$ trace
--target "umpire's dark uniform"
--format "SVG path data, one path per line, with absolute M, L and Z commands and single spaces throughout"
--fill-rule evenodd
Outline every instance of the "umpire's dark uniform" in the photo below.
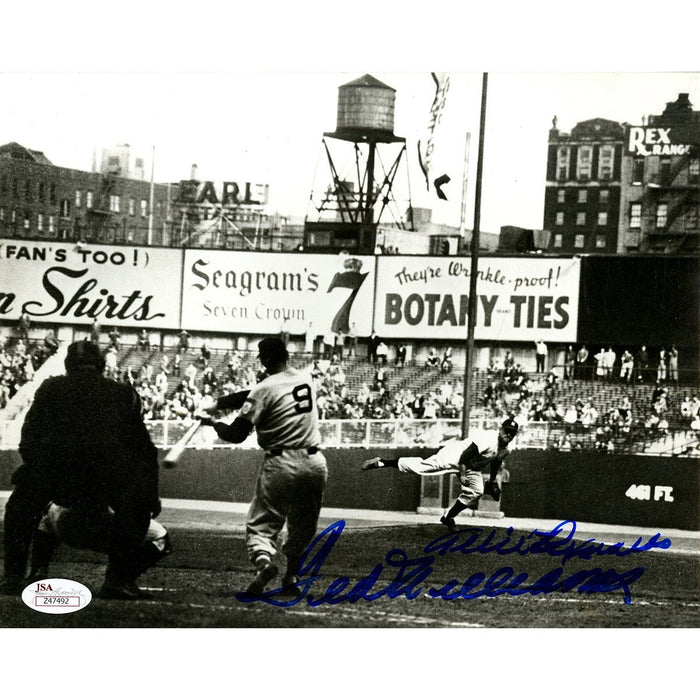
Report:
M 104 361 L 98 347 L 89 341 L 79 341 L 69 346 L 65 363 L 67 375 L 48 378 L 38 389 L 22 428 L 20 451 L 24 464 L 13 475 L 14 490 L 7 503 L 4 522 L 5 570 L 6 583 L 19 582 L 24 579 L 30 542 L 35 525 L 49 501 L 61 506 L 89 511 L 111 508 L 115 514 L 108 546 L 109 560 L 105 587 L 118 588 L 124 584 L 135 590 L 135 578 L 158 558 L 144 552 L 144 540 L 151 517 L 159 512 L 157 451 L 142 420 L 139 398 L 128 385 L 103 377 Z

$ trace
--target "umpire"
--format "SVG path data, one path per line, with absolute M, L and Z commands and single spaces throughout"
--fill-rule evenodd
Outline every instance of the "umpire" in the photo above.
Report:
M 105 598 L 132 599 L 146 596 L 136 583 L 137 576 L 170 551 L 167 534 L 161 525 L 156 537 L 150 535 L 152 520 L 159 512 L 157 451 L 142 420 L 140 401 L 129 385 L 119 383 L 104 376 L 104 360 L 97 345 L 89 341 L 78 341 L 68 347 L 65 361 L 66 375 L 48 378 L 39 387 L 23 424 L 19 451 L 24 463 L 13 475 L 14 489 L 6 505 L 4 521 L 4 593 L 19 594 L 27 582 L 25 576 L 30 542 L 42 515 L 50 513 L 68 515 L 72 531 L 84 527 L 84 544 L 64 538 L 68 543 L 92 549 L 104 549 L 108 555 L 107 571 L 100 595 Z M 51 549 L 41 528 L 36 535 L 35 549 L 49 546 L 44 556 L 50 558 Z M 95 541 L 104 537 L 102 547 Z M 61 527 L 54 531 L 60 538 Z

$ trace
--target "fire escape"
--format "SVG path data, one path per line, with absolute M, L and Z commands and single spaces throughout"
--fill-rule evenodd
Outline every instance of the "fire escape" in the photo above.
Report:
M 688 172 L 691 156 L 686 154 L 681 156 L 664 171 L 660 170 L 651 176 L 645 188 L 642 204 L 643 209 L 642 252 L 658 252 L 675 253 L 696 251 L 700 241 L 697 214 L 693 219 L 692 215 L 700 205 L 700 187 L 698 182 L 684 181 L 680 176 L 683 171 Z M 667 204 L 666 218 L 662 219 L 657 215 L 659 204 Z M 694 221 L 694 227 L 689 229 L 690 221 Z

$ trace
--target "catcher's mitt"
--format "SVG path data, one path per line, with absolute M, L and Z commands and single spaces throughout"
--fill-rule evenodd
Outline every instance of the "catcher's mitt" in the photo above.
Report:
M 501 489 L 499 485 L 496 481 L 489 481 L 484 485 L 484 492 L 492 497 L 496 501 L 500 500 L 501 493 Z

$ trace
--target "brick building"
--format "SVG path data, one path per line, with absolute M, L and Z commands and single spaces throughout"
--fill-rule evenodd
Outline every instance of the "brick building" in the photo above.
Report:
M 569 134 L 559 131 L 555 120 L 549 133 L 544 215 L 544 228 L 552 233 L 547 250 L 559 253 L 692 253 L 700 250 L 700 231 L 698 219 L 700 204 L 700 111 L 694 111 L 686 93 L 681 93 L 676 101 L 668 103 L 662 115 L 650 115 L 644 125 L 637 126 L 601 119 L 592 119 L 578 123 Z
M 87 172 L 56 166 L 42 153 L 13 142 L 0 146 L 0 237 L 44 238 L 54 240 L 69 240 L 105 243 L 163 244 L 168 216 L 169 185 L 154 184 L 152 221 L 150 217 L 151 195 L 150 182 L 122 177 L 112 173 Z

